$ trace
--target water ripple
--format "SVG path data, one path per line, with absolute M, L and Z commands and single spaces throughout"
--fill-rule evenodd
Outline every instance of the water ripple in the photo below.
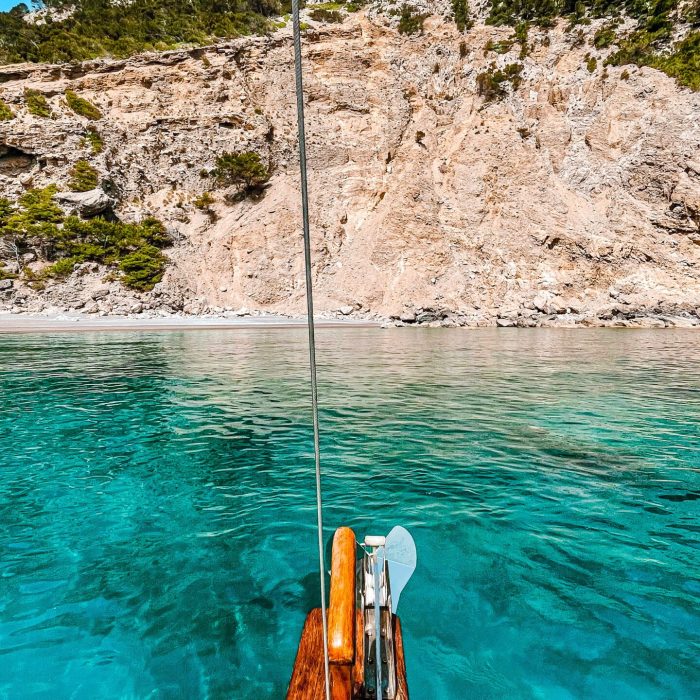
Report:
M 422 698 L 700 698 L 700 587 L 697 564 L 700 505 L 700 361 L 695 333 L 628 332 L 380 330 L 319 331 L 320 386 L 327 534 L 338 524 L 352 525 L 360 535 L 402 523 L 415 533 L 421 566 L 401 599 L 412 696 Z M 0 697 L 283 698 L 305 612 L 317 602 L 313 465 L 304 331 L 269 330 L 184 333 L 173 332 L 0 336 L 0 667 Z

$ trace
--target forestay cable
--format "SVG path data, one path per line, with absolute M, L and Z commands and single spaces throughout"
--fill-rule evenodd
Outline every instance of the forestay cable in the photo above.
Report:
M 308 321 L 309 355 L 313 425 L 316 490 L 317 522 L 320 581 L 325 683 L 325 700 L 330 700 L 330 683 L 325 582 L 325 570 L 323 532 L 318 409 L 315 345 L 314 311 L 313 304 L 309 217 L 304 117 L 301 44 L 299 14 L 299 0 L 292 0 L 293 31 L 294 47 L 297 108 L 302 205 L 307 311 Z

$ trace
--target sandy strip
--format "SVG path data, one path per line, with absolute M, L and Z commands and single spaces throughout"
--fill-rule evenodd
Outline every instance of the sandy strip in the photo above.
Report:
M 33 315 L 0 314 L 0 333 L 19 333 L 93 331 L 154 331 L 215 330 L 265 328 L 287 329 L 292 328 L 305 328 L 306 322 L 304 318 L 297 319 L 277 316 L 265 316 L 225 318 L 215 317 L 180 317 L 176 316 L 152 318 L 116 317 L 95 317 L 77 314 L 48 316 Z M 330 328 L 357 327 L 364 328 L 379 327 L 381 323 L 373 321 L 345 319 L 316 319 L 317 328 Z

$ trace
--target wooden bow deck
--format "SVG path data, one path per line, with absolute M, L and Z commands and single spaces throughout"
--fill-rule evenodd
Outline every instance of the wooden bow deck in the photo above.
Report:
M 356 549 L 355 534 L 348 528 L 339 528 L 334 536 L 332 559 L 330 601 L 328 611 L 328 634 L 332 700 L 359 700 L 363 697 L 364 673 L 362 612 L 356 609 L 355 581 Z M 321 608 L 315 608 L 308 615 L 303 629 L 286 700 L 325 700 L 324 687 L 324 658 Z M 396 700 L 408 700 L 405 663 L 400 621 L 394 616 L 394 633 L 396 660 L 397 684 Z

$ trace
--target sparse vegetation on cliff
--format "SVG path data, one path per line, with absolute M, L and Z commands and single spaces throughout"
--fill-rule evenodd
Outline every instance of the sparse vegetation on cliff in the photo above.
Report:
M 104 149 L 104 142 L 101 136 L 94 126 L 90 126 L 87 130 L 83 139 L 83 143 L 90 146 L 93 155 L 99 155 Z
M 324 7 L 316 8 L 310 11 L 309 15 L 312 20 L 320 22 L 335 23 L 343 23 L 344 17 L 342 13 L 335 9 L 328 9 Z
M 212 195 L 208 192 L 204 192 L 192 201 L 196 208 L 204 211 L 208 210 L 215 201 Z
M 166 259 L 162 252 L 155 246 L 147 244 L 128 254 L 119 263 L 120 270 L 124 273 L 122 280 L 126 286 L 142 291 L 147 291 L 151 289 L 162 279 L 166 264 Z
M 4 101 L 0 99 L 0 121 L 8 121 L 14 119 L 15 115 L 11 108 Z
M 241 153 L 225 153 L 217 157 L 216 166 L 212 173 L 219 184 L 243 186 L 245 194 L 259 193 L 270 178 L 270 171 L 262 162 L 259 153 L 249 151 Z
M 636 32 L 621 42 L 620 49 L 606 60 L 606 64 L 613 65 L 637 64 L 656 68 L 663 71 L 677 80 L 679 84 L 695 90 L 700 90 L 700 32 L 693 32 L 674 46 L 671 52 L 659 53 L 654 53 L 654 46 L 657 41 L 655 34 L 644 30 Z
M 406 4 L 401 7 L 398 29 L 399 33 L 409 35 L 423 32 L 423 25 L 426 15 L 418 13 L 415 7 L 411 5 Z
M 530 46 L 528 42 L 529 28 L 529 22 L 524 21 L 515 26 L 515 39 L 521 46 L 519 55 L 520 59 L 526 58 L 530 50 Z
M 66 90 L 65 96 L 67 104 L 73 112 L 90 120 L 95 121 L 102 118 L 102 113 L 98 108 L 87 100 L 79 96 L 73 90 Z
M 593 38 L 593 45 L 598 49 L 604 49 L 612 45 L 616 41 L 617 37 L 615 30 L 617 23 L 608 23 L 596 31 L 596 32 Z
M 67 185 L 73 192 L 85 192 L 96 188 L 99 180 L 97 171 L 85 160 L 78 160 L 71 171 L 71 179 Z
M 46 98 L 42 93 L 32 89 L 26 89 L 24 95 L 28 111 L 32 115 L 45 118 L 51 118 L 53 114 Z
M 516 25 L 520 21 L 528 21 L 544 27 L 551 26 L 556 17 L 563 16 L 569 19 L 569 29 L 573 29 L 577 24 L 589 24 L 592 18 L 611 18 L 594 34 L 593 43 L 596 48 L 603 49 L 616 45 L 620 47 L 605 63 L 615 65 L 635 64 L 656 68 L 675 78 L 680 84 L 695 90 L 700 90 L 700 31 L 696 31 L 700 23 L 700 2 L 679 0 L 582 0 L 493 0 L 487 23 L 497 25 Z M 637 28 L 630 33 L 622 34 L 619 28 L 623 15 L 637 20 Z M 674 32 L 681 24 L 689 25 L 690 30 L 679 43 L 673 44 Z M 588 64 L 590 71 L 592 62 Z
M 151 289 L 162 277 L 167 261 L 161 250 L 171 244 L 162 224 L 151 217 L 136 225 L 99 218 L 83 220 L 75 216 L 66 217 L 53 198 L 57 190 L 54 185 L 43 189 L 30 190 L 14 202 L 0 197 L 0 258 L 13 263 L 21 276 L 33 283 L 42 284 L 45 279 L 68 277 L 76 265 L 85 262 L 96 262 L 112 266 L 123 273 L 122 280 L 125 285 L 143 291 Z M 51 264 L 37 273 L 27 267 L 24 261 L 26 255 Z
M 474 25 L 471 16 L 470 8 L 468 0 L 452 0 L 452 8 L 456 25 L 459 31 L 463 32 L 469 29 Z
M 477 75 L 477 91 L 479 95 L 483 97 L 486 103 L 501 100 L 508 94 L 508 84 L 515 90 L 520 86 L 521 79 L 520 75 L 522 70 L 522 64 L 513 63 L 506 65 L 502 70 L 497 68 L 493 62 L 487 70 Z
M 492 52 L 501 55 L 507 54 L 511 49 L 513 45 L 513 40 L 504 40 L 496 42 L 490 39 L 489 39 L 484 47 L 484 54 L 485 56 Z

